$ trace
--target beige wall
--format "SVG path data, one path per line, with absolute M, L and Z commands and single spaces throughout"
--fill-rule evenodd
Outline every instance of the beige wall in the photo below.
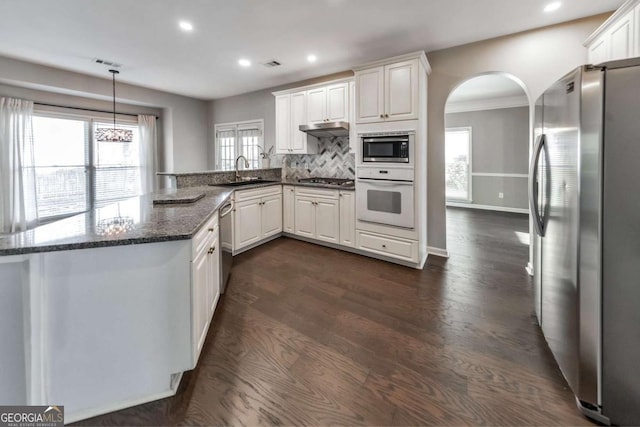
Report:
M 161 133 L 163 137 L 161 148 L 163 160 L 160 170 L 182 172 L 207 169 L 208 102 L 183 96 L 122 83 L 117 83 L 117 99 L 123 112 L 138 113 L 148 111 L 161 111 Z M 105 79 L 4 57 L 0 57 L 0 95 L 20 97 L 39 102 L 58 103 L 70 106 L 89 108 L 104 108 L 112 96 L 112 84 L 110 76 L 105 70 Z
M 428 120 L 428 219 L 428 246 L 446 249 L 445 184 L 444 153 L 445 106 L 448 95 L 457 85 L 474 76 L 490 72 L 507 72 L 521 80 L 526 87 L 531 104 L 555 81 L 571 70 L 587 61 L 587 52 L 582 43 L 610 14 L 596 16 L 540 29 L 452 48 L 426 53 L 433 70 L 429 77 Z

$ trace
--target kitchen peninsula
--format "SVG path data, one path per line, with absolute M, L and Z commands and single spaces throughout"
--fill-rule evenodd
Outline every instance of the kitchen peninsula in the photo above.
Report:
M 218 212 L 233 192 L 221 187 L 199 187 L 137 197 L 12 235 L 0 238 L 0 280 L 3 284 L 0 299 L 0 322 L 12 326 L 10 336 L 4 337 L 0 357 L 11 369 L 0 387 L 0 400 L 6 404 L 46 405 L 55 402 L 65 405 L 66 423 L 173 395 L 183 372 L 195 367 L 220 292 L 217 272 L 219 257 Z M 183 203 L 168 204 L 177 199 Z

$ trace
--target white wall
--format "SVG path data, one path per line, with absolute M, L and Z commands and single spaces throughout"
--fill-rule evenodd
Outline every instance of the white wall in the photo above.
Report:
M 448 95 L 458 84 L 476 75 L 489 72 L 506 72 L 520 79 L 527 87 L 530 100 L 532 104 L 546 88 L 569 71 L 587 61 L 587 52 L 582 43 L 610 14 L 603 14 L 597 16 L 521 33 L 452 48 L 427 53 L 432 69 L 429 79 L 428 90 L 428 160 L 428 246 L 446 249 L 446 234 L 444 148 L 445 106 Z
M 131 113 L 146 112 L 135 106 L 150 107 L 155 111 L 161 111 L 161 122 L 163 139 L 162 146 L 164 161 L 160 168 L 165 171 L 183 172 L 206 169 L 208 152 L 208 103 L 205 101 L 122 83 L 117 80 L 116 93 L 118 102 L 129 106 L 121 105 L 122 111 Z M 25 98 L 40 102 L 58 103 L 77 107 L 94 108 L 104 108 L 105 104 L 97 101 L 109 101 L 112 96 L 112 84 L 110 76 L 105 69 L 105 79 L 5 57 L 0 57 L 0 94 Z M 126 75 L 126 70 L 121 70 L 121 76 Z

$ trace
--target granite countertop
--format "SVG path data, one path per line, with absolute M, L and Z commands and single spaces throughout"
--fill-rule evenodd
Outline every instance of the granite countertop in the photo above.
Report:
M 310 187 L 331 189 L 335 189 L 347 191 L 355 191 L 355 185 L 346 186 L 332 185 L 328 184 L 308 183 L 302 183 L 295 180 L 283 180 L 281 181 L 268 182 L 264 182 L 253 184 L 248 184 L 234 187 L 212 184 L 213 188 L 221 188 L 233 190 L 243 190 L 259 188 L 271 186 L 276 185 L 288 185 Z
M 132 198 L 68 218 L 37 227 L 33 229 L 0 238 L 0 256 L 124 245 L 190 239 L 227 200 L 231 195 L 234 189 L 206 186 L 181 190 L 168 190 L 156 193 Z M 174 195 L 178 198 L 195 191 L 206 194 L 202 199 L 192 203 L 154 205 L 153 200 L 159 198 L 167 199 L 167 195 Z M 120 233 L 114 233 L 113 229 L 121 229 Z

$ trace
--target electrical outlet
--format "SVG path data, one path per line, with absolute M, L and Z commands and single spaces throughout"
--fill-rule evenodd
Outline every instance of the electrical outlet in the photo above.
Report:
M 504 194 L 503 192 L 499 192 L 498 195 L 499 198 L 502 199 L 504 198 Z

